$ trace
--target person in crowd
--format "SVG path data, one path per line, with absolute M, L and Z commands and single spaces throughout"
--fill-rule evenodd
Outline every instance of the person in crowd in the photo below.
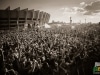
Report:
M 0 34 L 0 75 L 87 75 L 86 71 L 87 67 L 85 65 L 89 63 L 89 62 L 93 63 L 96 61 L 100 61 L 100 51 L 98 51 L 100 48 L 100 26 L 98 25 L 90 25 L 92 26 L 86 25 L 82 25 L 84 26 L 76 26 L 76 29 L 72 30 L 70 26 L 69 26 L 58 28 L 45 29 L 45 28 L 41 29 L 37 28 L 34 30 L 29 30 L 21 31 L 17 32 L 16 30 L 14 31 L 1 31 Z M 81 69 L 82 68 L 84 69 Z

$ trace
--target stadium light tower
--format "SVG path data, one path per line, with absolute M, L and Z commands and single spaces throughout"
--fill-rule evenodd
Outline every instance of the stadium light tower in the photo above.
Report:
M 70 26 L 72 23 L 72 17 L 70 17 Z

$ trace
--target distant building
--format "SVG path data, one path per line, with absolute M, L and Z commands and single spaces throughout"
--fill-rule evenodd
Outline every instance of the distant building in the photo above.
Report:
M 99 24 L 100 26 L 100 21 Z
M 20 11 L 20 7 L 16 8 L 17 9 L 10 10 L 10 7 L 9 7 L 4 10 L 0 10 L 0 29 L 8 29 L 17 27 L 20 28 L 20 26 L 25 27 L 25 25 L 28 27 L 33 27 L 37 25 L 44 25 L 44 24 L 49 22 L 50 16 L 51 15 L 45 12 L 37 10 L 36 12 L 34 9 L 30 10 L 28 10 L 28 8 L 21 10 Z

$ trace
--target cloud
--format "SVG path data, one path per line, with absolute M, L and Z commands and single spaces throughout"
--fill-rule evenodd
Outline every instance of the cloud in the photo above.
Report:
M 65 8 L 61 8 L 62 11 L 64 15 L 67 14 L 74 15 L 83 10 L 82 8 L 77 7 L 73 7 L 69 8 L 67 7 Z
M 72 12 L 74 11 L 70 8 L 66 7 L 65 8 L 61 8 L 62 11 L 67 12 Z
M 85 2 L 81 2 L 80 5 L 81 6 L 83 7 L 87 5 Z
M 99 13 L 100 13 L 100 0 L 92 2 L 88 4 L 84 3 L 86 2 L 81 2 L 79 7 L 73 7 L 67 8 L 69 7 L 61 8 L 61 9 L 64 15 L 66 14 L 69 15 L 79 15 L 79 14 L 91 16 L 96 15 Z
M 76 12 L 84 12 L 84 9 L 81 7 L 73 7 L 72 9 Z
M 92 2 L 91 3 L 86 5 L 84 8 L 84 10 L 87 11 L 83 14 L 85 15 L 93 15 L 100 12 L 100 0 Z
M 65 14 L 70 15 L 74 15 L 76 13 L 72 8 L 64 7 L 66 8 L 61 8 L 61 11 L 63 15 L 67 15 Z

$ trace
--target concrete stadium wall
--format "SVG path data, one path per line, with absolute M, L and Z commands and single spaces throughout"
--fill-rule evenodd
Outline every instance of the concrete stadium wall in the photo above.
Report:
M 24 25 L 27 23 L 28 24 L 34 25 L 33 26 L 38 24 L 39 25 L 44 25 L 44 24 L 49 22 L 50 16 L 51 15 L 47 13 L 42 11 L 36 10 L 38 11 L 34 11 L 34 9 L 30 10 L 28 10 L 28 8 L 21 10 L 20 11 L 20 7 L 16 8 L 17 9 L 10 10 L 10 7 L 9 7 L 4 10 L 0 10 L 0 28 L 8 28 L 6 29 L 13 27 L 19 27 L 17 26 L 21 27 L 19 26 Z

